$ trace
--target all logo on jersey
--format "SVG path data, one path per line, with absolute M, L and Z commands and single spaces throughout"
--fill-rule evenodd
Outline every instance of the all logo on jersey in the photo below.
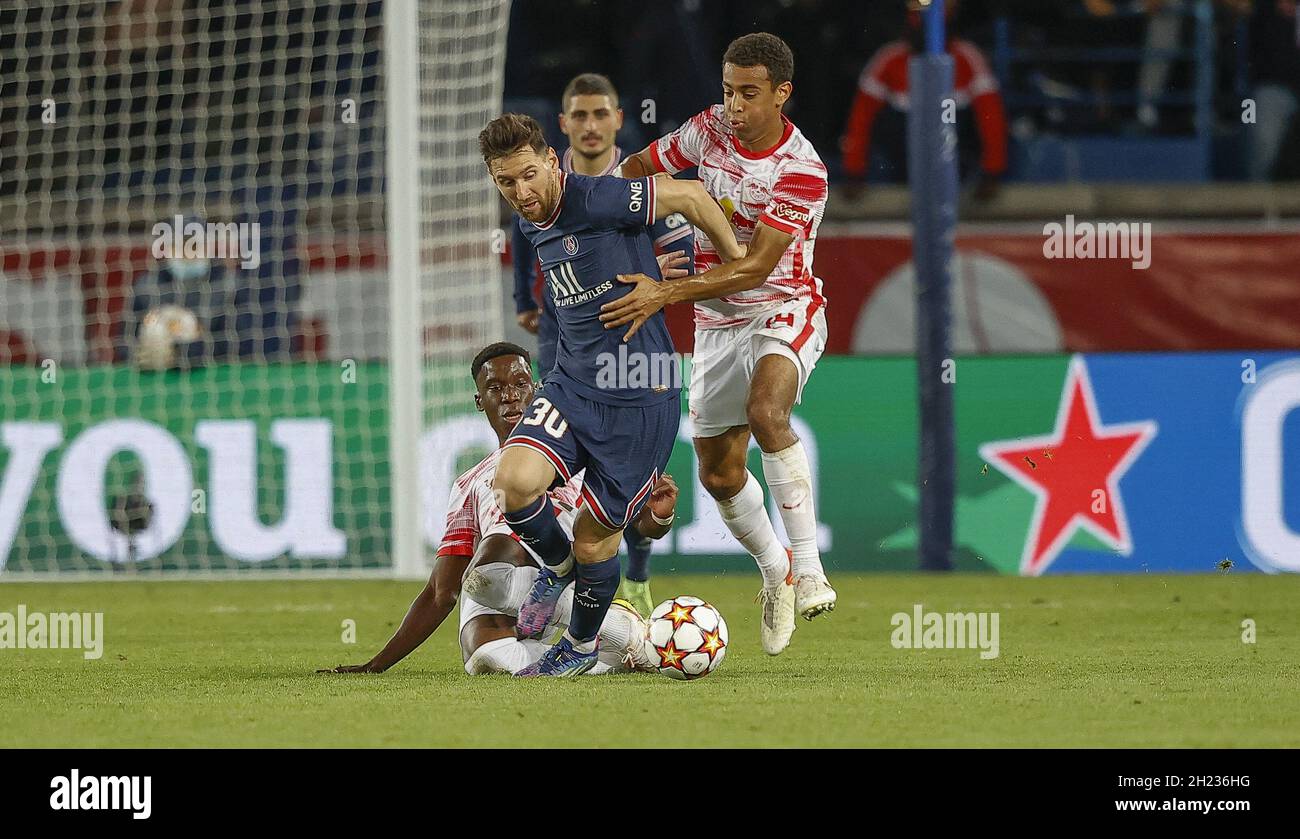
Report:
M 564 298 L 581 293 L 583 289 L 576 274 L 573 269 L 571 263 L 565 262 L 548 271 L 547 275 L 552 289 L 553 297 L 557 302 Z M 574 239 L 573 252 L 577 251 L 577 244 L 574 236 L 566 236 L 564 242 L 565 250 L 569 250 L 568 239 Z
M 591 289 L 584 289 L 571 262 L 564 262 L 546 272 L 553 296 L 553 302 L 558 308 L 581 304 L 596 298 L 613 288 L 614 282 L 606 281 Z
M 571 234 L 563 237 L 562 244 L 564 251 L 571 256 L 577 254 L 579 247 L 579 243 L 577 237 Z

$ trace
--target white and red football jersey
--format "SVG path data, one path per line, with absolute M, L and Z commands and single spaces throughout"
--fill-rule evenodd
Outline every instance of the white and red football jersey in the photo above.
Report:
M 437 555 L 472 556 L 481 540 L 491 534 L 513 534 L 495 499 L 492 485 L 502 449 L 497 449 L 456 479 L 450 495 L 445 531 Z M 571 532 L 573 517 L 579 502 L 582 479 L 580 472 L 569 483 L 549 492 L 566 532 Z
M 740 243 L 747 246 L 760 222 L 795 237 L 762 287 L 695 304 L 695 327 L 703 329 L 741 325 L 796 299 L 807 298 L 810 308 L 809 317 L 824 304 L 821 282 L 812 271 L 816 233 L 823 215 L 828 193 L 827 170 L 810 141 L 783 115 L 784 132 L 776 146 L 763 152 L 752 152 L 742 147 L 725 118 L 724 105 L 718 104 L 694 116 L 676 130 L 649 146 L 657 167 L 673 174 L 695 165 L 706 190 L 725 208 Z M 703 231 L 696 230 L 696 273 L 721 265 L 721 257 Z

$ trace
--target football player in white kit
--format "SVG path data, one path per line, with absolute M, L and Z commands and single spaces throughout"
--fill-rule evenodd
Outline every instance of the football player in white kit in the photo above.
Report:
M 775 35 L 755 32 L 732 41 L 725 54 L 722 74 L 723 100 L 623 162 L 619 174 L 624 177 L 677 172 L 695 165 L 707 191 L 722 205 L 748 255 L 725 265 L 705 234 L 696 231 L 696 276 L 659 284 L 641 274 L 619 278 L 638 287 L 602 310 L 606 328 L 627 327 L 628 336 L 664 305 L 687 301 L 695 303 L 695 339 L 688 399 L 701 482 L 716 501 L 729 530 L 755 558 L 763 574 L 761 635 L 765 651 L 775 656 L 789 644 L 796 612 L 809 619 L 834 607 L 837 595 L 826 579 L 818 547 L 810 467 L 804 448 L 789 424 L 791 412 L 826 344 L 823 285 L 813 272 L 814 245 L 827 198 L 827 170 L 812 145 L 781 111 L 792 91 L 793 56 L 788 46 Z M 745 465 L 751 432 L 761 449 L 764 478 L 777 503 L 790 541 L 789 555 L 779 542 L 765 508 L 763 490 Z
M 493 495 L 492 484 L 502 449 L 497 449 L 457 479 L 450 495 L 447 524 L 430 579 L 410 607 L 398 630 L 379 653 L 362 665 L 343 665 L 321 673 L 385 672 L 424 642 L 460 603 L 459 640 L 467 674 L 514 673 L 538 660 L 551 644 L 545 639 L 517 639 L 514 615 L 536 575 L 537 560 L 513 535 Z M 474 359 L 472 367 L 476 387 L 475 408 L 485 413 L 500 443 L 508 437 L 535 395 L 528 351 L 504 341 L 484 348 Z M 616 600 L 599 629 L 599 663 L 588 672 L 593 674 L 650 668 L 641 651 L 647 623 L 627 601 Z M 657 540 L 670 531 L 678 490 L 670 475 L 661 477 L 633 525 L 646 537 Z M 582 474 L 550 492 L 561 525 L 570 531 L 579 502 Z M 490 607 L 462 593 L 462 581 L 472 567 L 471 581 L 499 608 Z M 554 631 L 563 630 L 572 593 L 566 592 L 555 617 Z M 522 571 L 520 584 L 511 588 L 515 569 Z

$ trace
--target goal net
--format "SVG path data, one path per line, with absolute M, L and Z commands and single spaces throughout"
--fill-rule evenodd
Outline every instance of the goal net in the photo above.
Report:
M 476 133 L 500 108 L 509 0 L 424 0 L 386 3 L 333 0 L 109 0 L 71 4 L 44 2 L 0 7 L 0 576 L 225 572 L 425 573 L 450 481 L 475 449 L 492 446 L 464 417 L 473 410 L 468 360 L 502 331 L 498 201 L 477 155 Z

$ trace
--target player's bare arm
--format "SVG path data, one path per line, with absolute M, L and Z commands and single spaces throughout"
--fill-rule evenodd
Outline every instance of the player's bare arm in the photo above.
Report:
M 616 172 L 618 176 L 625 178 L 634 178 L 658 174 L 665 171 L 655 164 L 649 145 L 645 149 L 624 158 Z
M 451 613 L 455 607 L 460 593 L 461 581 L 469 565 L 469 557 L 444 554 L 437 557 L 429 581 L 412 603 L 399 628 L 379 653 L 366 663 L 355 665 L 342 665 L 331 670 L 323 670 L 317 672 L 350 673 L 382 673 L 400 661 L 426 641 Z M 481 550 L 495 539 L 513 543 L 509 537 L 500 536 L 486 538 L 480 546 Z
M 608 329 L 631 324 L 623 340 L 629 340 L 646 320 L 668 304 L 713 299 L 762 286 L 794 239 L 792 235 L 759 222 L 747 253 L 743 258 L 716 267 L 700 274 L 666 283 L 658 282 L 643 274 L 618 275 L 620 282 L 636 284 L 635 289 L 617 301 L 603 306 L 600 319 Z
M 657 221 L 679 212 L 707 235 L 724 262 L 739 260 L 745 255 L 745 249 L 739 244 L 723 209 L 698 180 L 678 180 L 666 174 L 655 175 L 655 217 Z

